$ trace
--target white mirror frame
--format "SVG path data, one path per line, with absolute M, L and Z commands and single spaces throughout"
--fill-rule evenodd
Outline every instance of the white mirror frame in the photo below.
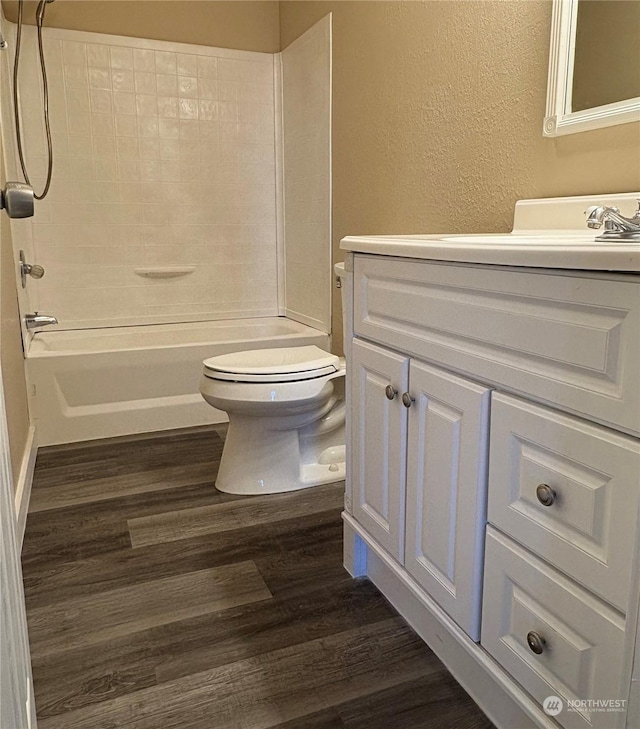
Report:
M 553 137 L 637 121 L 640 121 L 640 97 L 633 98 L 576 112 L 571 112 L 578 0 L 553 0 L 546 110 L 543 128 L 543 137 Z

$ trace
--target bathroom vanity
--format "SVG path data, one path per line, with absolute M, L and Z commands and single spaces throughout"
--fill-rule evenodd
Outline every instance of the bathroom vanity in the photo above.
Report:
M 345 566 L 354 576 L 367 575 L 424 639 L 499 729 L 552 728 L 638 729 L 640 676 L 637 631 L 640 584 L 639 533 L 640 467 L 640 242 L 595 243 L 593 231 L 581 231 L 586 206 L 612 202 L 628 209 L 633 195 L 520 202 L 516 207 L 514 233 L 503 236 L 348 237 L 343 240 L 352 301 L 345 329 L 345 349 L 348 361 L 349 459 L 345 512 Z

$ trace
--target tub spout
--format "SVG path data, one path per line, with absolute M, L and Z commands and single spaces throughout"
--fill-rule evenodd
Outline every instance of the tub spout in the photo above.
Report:
M 26 314 L 24 318 L 26 328 L 29 330 L 59 323 L 56 317 L 47 315 L 43 315 L 37 312 L 30 314 Z

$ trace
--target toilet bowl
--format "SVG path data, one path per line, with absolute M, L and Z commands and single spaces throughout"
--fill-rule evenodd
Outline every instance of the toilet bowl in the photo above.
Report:
M 235 494 L 266 494 L 290 491 L 345 479 L 345 444 L 344 361 L 314 346 L 243 351 L 205 359 L 200 391 L 207 403 L 229 414 L 229 426 L 216 483 L 217 490 Z

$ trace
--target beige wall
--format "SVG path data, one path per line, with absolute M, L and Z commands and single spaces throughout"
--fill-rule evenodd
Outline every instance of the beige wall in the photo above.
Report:
M 9 433 L 9 442 L 14 488 L 15 490 L 28 435 L 29 421 L 24 366 L 17 299 L 16 282 L 9 219 L 3 211 L 0 218 L 0 361 L 4 386 L 5 402 Z M 5 183 L 4 163 L 0 144 L 0 183 L 3 188 Z
M 207 1 L 203 0 L 57 0 L 46 8 L 46 25 L 55 27 L 220 47 L 276 53 L 279 49 L 279 12 L 277 0 L 252 1 L 248 0 Z M 2 4 L 7 18 L 15 23 L 17 17 L 17 1 L 3 0 Z M 24 5 L 25 22 L 33 23 L 37 2 L 26 1 Z
M 333 11 L 333 173 L 334 247 L 337 261 L 342 258 L 336 247 L 345 234 L 510 231 L 515 200 L 522 198 L 640 190 L 640 123 L 551 139 L 542 138 L 551 15 L 551 1 L 519 1 L 339 2 L 296 2 L 285 0 L 280 4 L 281 45 L 285 47 L 327 12 Z M 338 297 L 334 301 L 334 325 L 338 331 Z

